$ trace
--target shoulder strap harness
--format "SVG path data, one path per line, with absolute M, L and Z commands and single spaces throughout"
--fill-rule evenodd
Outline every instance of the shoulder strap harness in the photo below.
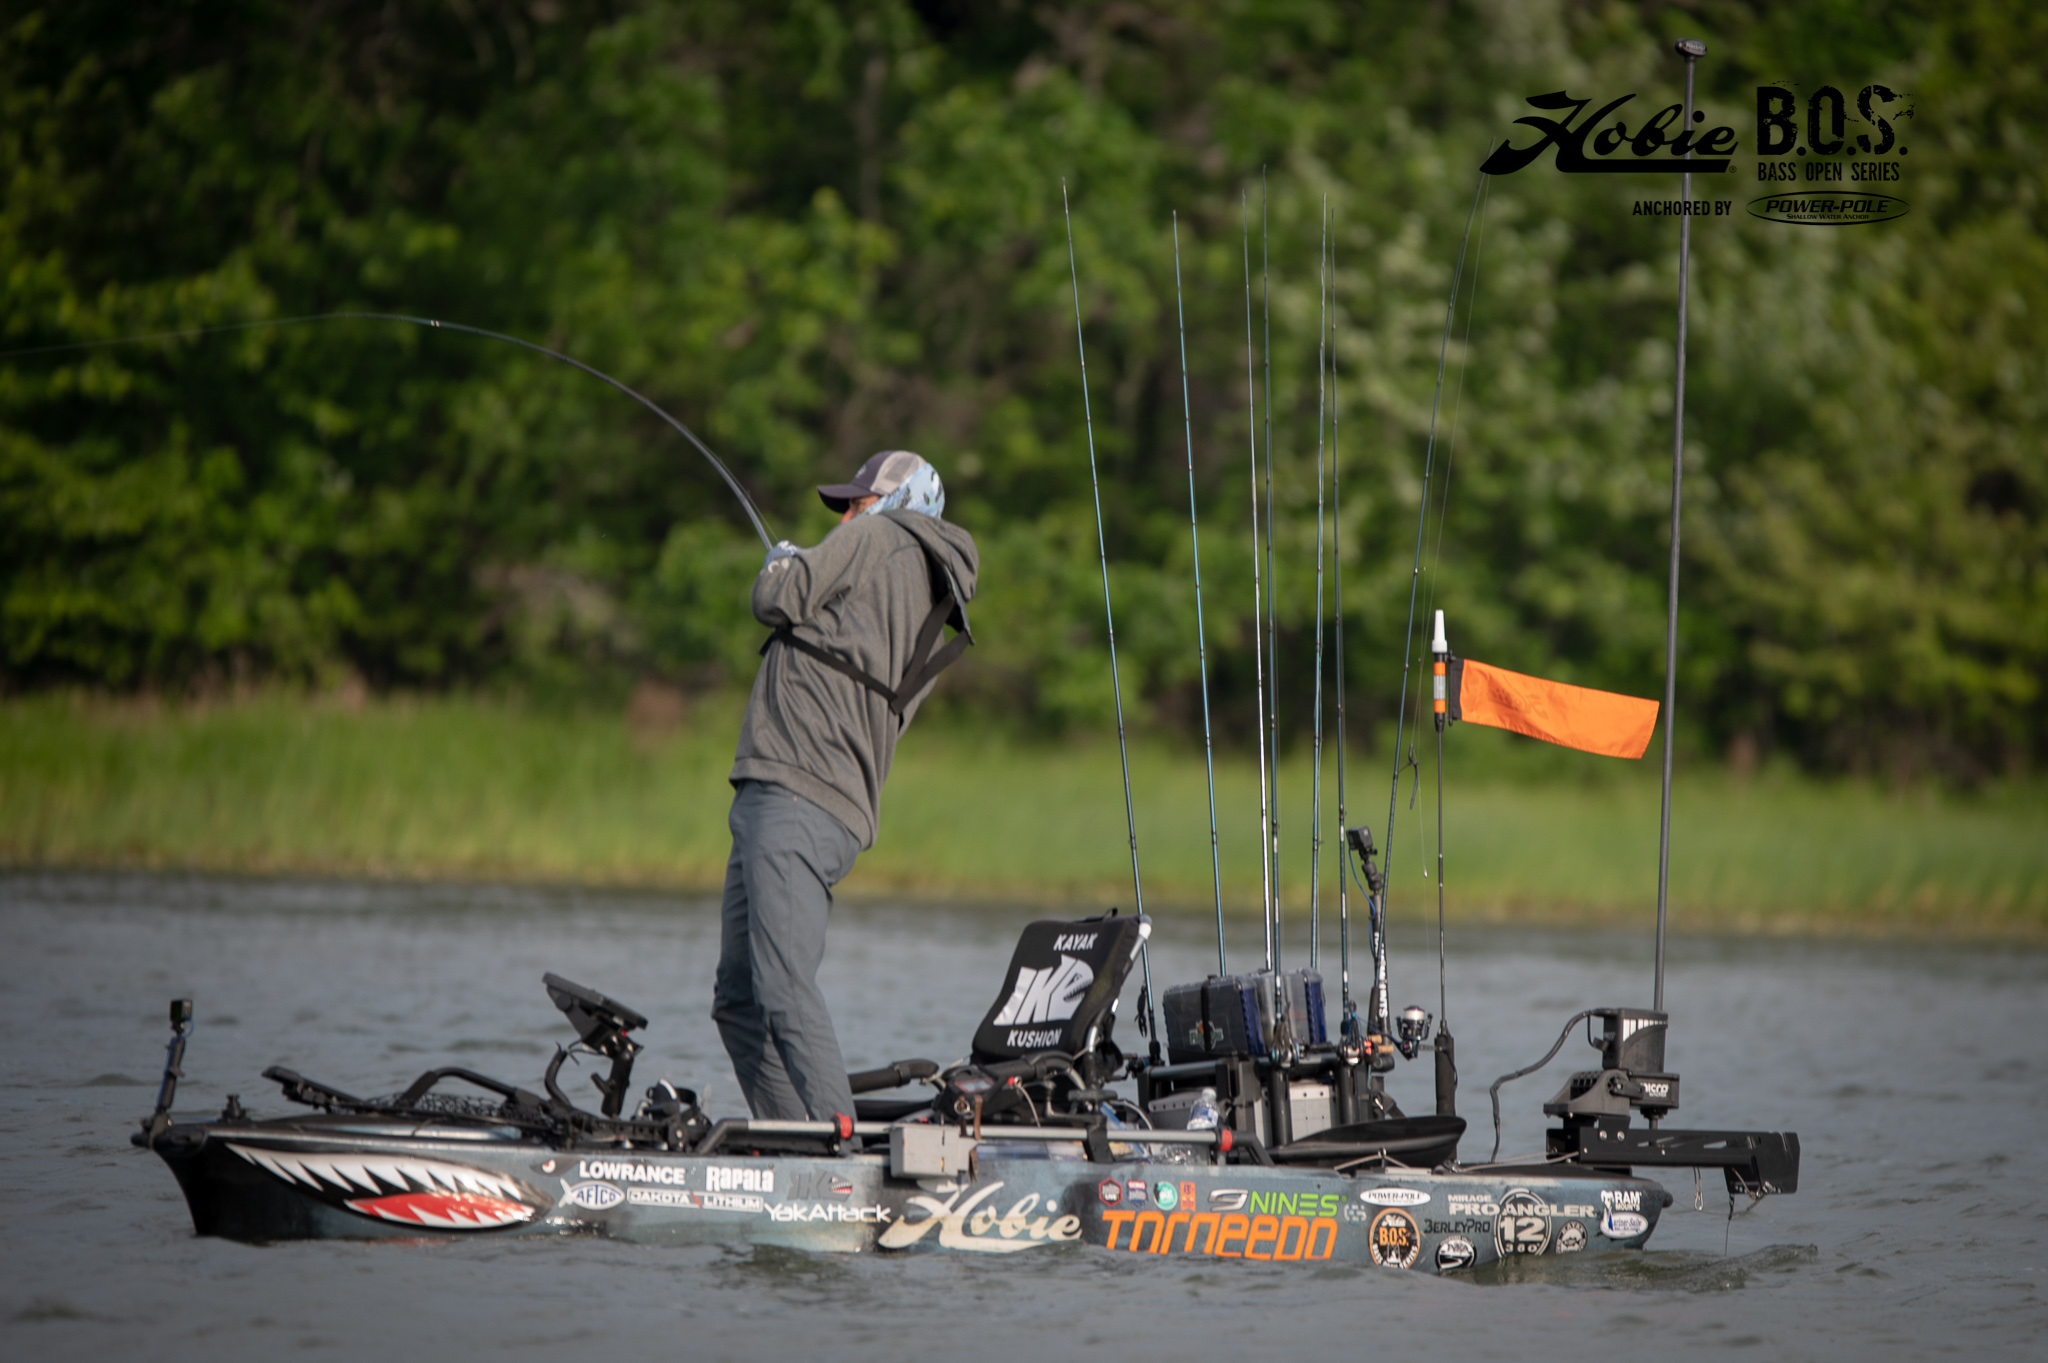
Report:
M 925 554 L 936 599 L 915 640 L 908 669 L 899 684 L 893 688 L 874 675 L 798 636 L 788 624 L 777 628 L 764 642 L 759 651 L 764 658 L 775 643 L 782 642 L 881 695 L 901 722 L 907 705 L 946 668 L 956 661 L 972 643 L 964 608 L 949 571 L 920 540 L 918 546 Z M 936 643 L 942 631 L 950 622 L 956 634 L 942 645 Z

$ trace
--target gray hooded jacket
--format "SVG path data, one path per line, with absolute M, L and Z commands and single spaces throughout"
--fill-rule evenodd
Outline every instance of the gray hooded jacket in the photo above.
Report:
M 820 544 L 766 566 L 752 587 L 752 610 L 757 620 L 770 627 L 791 626 L 799 637 L 894 686 L 906 674 L 920 628 L 934 606 L 926 548 L 947 567 L 963 603 L 974 595 L 979 555 L 969 532 L 938 517 L 895 511 L 857 517 L 833 530 Z M 804 797 L 838 817 L 867 849 L 878 834 L 880 797 L 899 735 L 931 689 L 929 684 L 906 703 L 901 724 L 883 696 L 793 647 L 769 647 L 752 688 L 729 781 L 770 781 Z

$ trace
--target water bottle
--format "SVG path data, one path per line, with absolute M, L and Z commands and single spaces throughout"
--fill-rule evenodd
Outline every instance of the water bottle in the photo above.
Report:
M 1220 1113 L 1216 1103 L 1216 1089 L 1204 1088 L 1190 1110 L 1187 1126 L 1188 1130 L 1214 1130 L 1220 1125 Z

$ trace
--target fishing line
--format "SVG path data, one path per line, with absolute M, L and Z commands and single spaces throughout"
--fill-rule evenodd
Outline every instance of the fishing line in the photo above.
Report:
M 1480 268 L 1483 257 L 1484 230 L 1491 183 L 1482 177 L 1483 190 L 1478 208 L 1478 239 L 1472 249 L 1473 282 L 1466 294 L 1466 323 L 1461 342 L 1461 365 L 1454 393 L 1454 403 L 1446 431 L 1447 457 L 1441 478 L 1436 515 L 1438 528 L 1429 554 L 1428 589 L 1420 616 L 1425 620 L 1431 619 L 1440 573 L 1440 562 L 1462 405 L 1462 391 L 1469 372 L 1470 336 L 1475 313 Z M 1416 733 L 1421 731 L 1424 699 L 1427 692 L 1422 678 L 1417 676 L 1413 699 Z M 1412 769 L 1414 779 L 1409 807 L 1413 813 L 1419 793 L 1421 773 L 1411 742 L 1407 765 Z M 1424 824 L 1417 820 L 1418 855 L 1423 864 L 1424 879 L 1430 878 L 1427 862 L 1429 845 Z
M 1442 545 L 1446 526 L 1462 406 L 1462 394 L 1470 369 L 1470 338 L 1476 312 L 1476 303 L 1483 258 L 1484 235 L 1491 184 L 1489 179 L 1484 182 L 1478 214 L 1478 236 L 1472 251 L 1473 280 L 1466 294 L 1466 322 L 1461 342 L 1461 361 L 1446 438 L 1447 449 L 1437 506 L 1437 531 L 1431 550 L 1427 578 L 1429 586 L 1422 613 L 1423 620 L 1431 619 L 1438 585 Z M 1416 689 L 1417 723 L 1419 728 L 1424 687 L 1419 677 Z
M 1262 876 L 1262 926 L 1265 936 L 1265 968 L 1272 970 L 1274 945 L 1272 927 L 1273 875 L 1270 815 L 1268 804 L 1268 773 L 1265 723 L 1266 701 L 1259 552 L 1258 418 L 1254 361 L 1252 295 L 1249 256 L 1248 191 L 1241 191 L 1241 218 L 1245 288 L 1247 388 L 1250 487 L 1252 520 L 1252 565 L 1254 596 L 1254 651 L 1257 707 L 1254 726 L 1259 766 L 1259 840 Z
M 1089 397 L 1078 276 L 1067 187 L 1063 177 L 1061 187 L 1076 322 L 1077 352 L 1080 366 L 1086 440 L 1105 605 L 1109 655 L 1133 881 L 1135 913 L 1144 918 L 1139 858 L 1123 708 L 1115 644 L 1115 636 L 1095 447 L 1092 432 L 1092 411 Z M 1141 939 L 1140 954 L 1143 978 L 1143 1000 L 1140 1010 L 1140 1027 L 1148 1032 L 1155 1062 L 1160 1048 L 1156 1020 L 1151 1015 L 1154 1002 L 1148 955 Z
M 1311 932 L 1308 963 L 1311 969 L 1317 965 L 1319 944 L 1319 882 L 1321 833 L 1321 787 L 1323 744 L 1323 657 L 1324 505 L 1325 469 L 1324 425 L 1327 402 L 1325 379 L 1325 340 L 1327 328 L 1328 300 L 1327 296 L 1328 202 L 1325 194 L 1322 209 L 1322 240 L 1319 251 L 1317 478 L 1317 536 L 1314 645 L 1313 732 L 1310 906 Z
M 1212 862 L 1212 880 L 1216 912 L 1219 974 L 1227 974 L 1220 875 L 1220 852 L 1217 827 L 1212 741 L 1201 586 L 1197 507 L 1192 444 L 1191 405 L 1187 373 L 1184 312 L 1177 211 L 1173 214 L 1173 234 L 1177 323 L 1183 399 L 1197 639 Z
M 1490 198 L 1490 182 L 1484 182 L 1479 211 L 1479 235 L 1473 249 L 1473 281 L 1467 297 L 1465 330 L 1461 342 L 1461 364 L 1448 431 L 1447 448 L 1437 512 L 1438 530 L 1431 552 L 1428 599 L 1424 609 L 1424 619 L 1431 618 L 1440 574 L 1441 549 L 1446 526 L 1465 381 L 1470 371 L 1470 343 L 1482 266 L 1486 208 Z M 1439 1036 L 1448 1036 L 1447 973 L 1445 940 L 1446 904 L 1444 834 L 1444 725 L 1436 728 L 1436 839 L 1439 958 Z M 1420 726 L 1422 688 L 1418 680 L 1416 698 L 1418 731 Z
M 775 542 L 754 502 L 729 469 L 692 430 L 640 392 L 608 374 L 567 354 L 519 337 L 471 325 L 409 315 L 360 311 L 338 311 L 325 313 L 142 334 L 97 340 L 0 351 L 1 359 L 93 349 L 171 339 L 193 339 L 209 335 L 345 320 L 394 322 L 432 330 L 454 332 L 504 342 L 544 356 L 593 376 L 633 399 L 678 432 L 709 462 L 740 502 L 765 549 Z
M 1473 281 L 1466 295 L 1466 323 L 1461 340 L 1462 359 L 1447 431 L 1447 451 L 1437 509 L 1438 530 L 1431 550 L 1429 579 L 1430 589 L 1422 614 L 1427 620 L 1433 610 L 1457 441 L 1459 435 L 1463 388 L 1470 371 L 1470 338 L 1476 312 L 1476 303 L 1483 258 L 1484 231 L 1490 194 L 1490 181 L 1481 200 L 1478 223 L 1479 234 L 1473 249 Z

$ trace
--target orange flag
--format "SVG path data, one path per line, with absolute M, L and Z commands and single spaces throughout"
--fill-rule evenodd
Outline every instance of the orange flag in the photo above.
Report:
M 1448 664 L 1447 707 L 1449 718 L 1501 728 L 1562 746 L 1634 760 L 1643 756 L 1654 729 L 1659 709 L 1658 702 L 1528 676 L 1471 660 L 1452 658 Z

